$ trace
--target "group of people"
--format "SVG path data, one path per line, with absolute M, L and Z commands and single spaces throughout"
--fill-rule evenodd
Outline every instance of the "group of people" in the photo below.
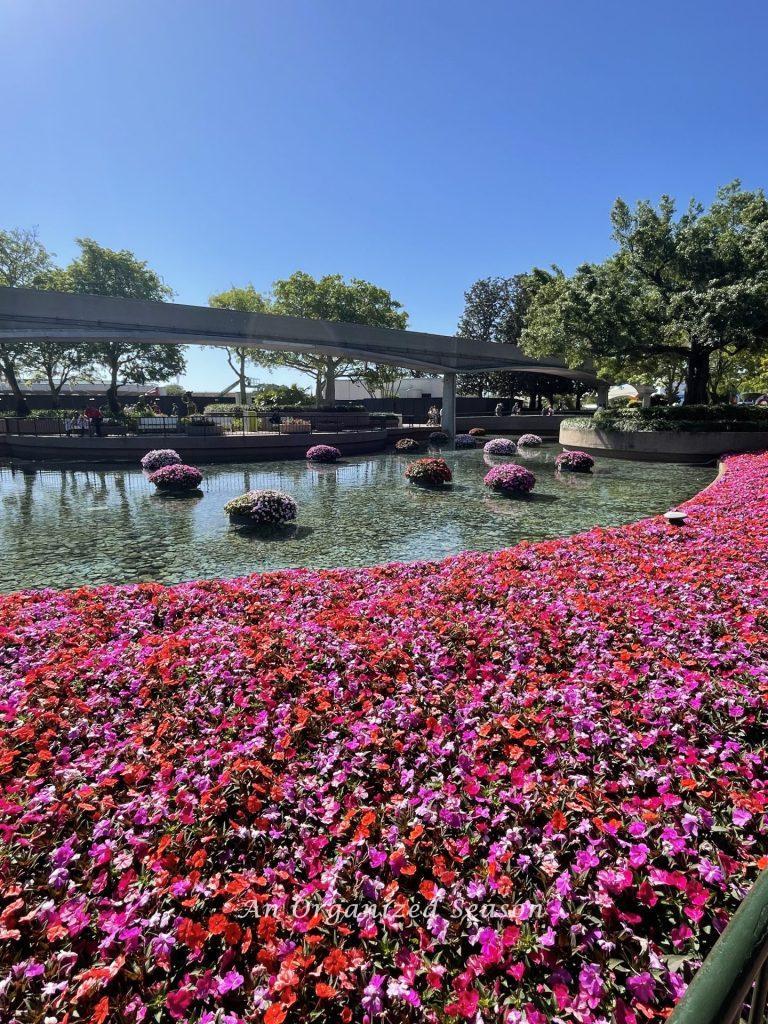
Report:
M 102 428 L 104 415 L 100 407 L 96 403 L 93 398 L 82 411 L 73 411 L 65 420 L 65 431 L 67 436 L 72 436 L 73 434 L 102 436 Z

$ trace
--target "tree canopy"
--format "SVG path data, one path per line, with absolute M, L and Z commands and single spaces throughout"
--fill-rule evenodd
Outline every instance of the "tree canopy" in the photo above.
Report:
M 243 287 L 233 286 L 226 290 L 209 296 L 209 306 L 246 312 L 270 312 L 270 300 L 258 292 L 251 283 Z M 247 405 L 247 389 L 254 383 L 246 372 L 248 364 L 256 364 L 267 361 L 267 353 L 261 350 L 239 346 L 233 346 L 222 349 L 226 355 L 227 361 L 234 374 L 239 393 L 240 405 Z
M 538 290 L 530 308 L 520 340 L 530 355 L 557 354 L 571 362 L 594 356 L 602 372 L 654 376 L 678 367 L 685 378 L 687 404 L 708 401 L 714 358 L 718 353 L 747 360 L 762 355 L 768 345 L 768 202 L 762 190 L 747 191 L 736 181 L 720 189 L 709 210 L 693 201 L 679 217 L 673 199 L 663 195 L 657 206 L 642 200 L 632 210 L 622 198 L 615 202 L 611 216 L 617 251 L 602 263 L 581 265 L 571 277 L 555 277 Z

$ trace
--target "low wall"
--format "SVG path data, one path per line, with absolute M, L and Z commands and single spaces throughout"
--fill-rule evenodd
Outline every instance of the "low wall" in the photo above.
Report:
M 524 414 L 513 416 L 478 415 L 470 416 L 457 416 L 457 432 L 465 432 L 474 427 L 481 427 L 487 430 L 489 434 L 511 434 L 534 433 L 544 437 L 558 438 L 561 423 L 568 418 L 573 418 L 573 412 L 566 415 L 557 415 L 547 416 L 535 414 Z
M 142 455 L 152 448 L 174 448 L 186 463 L 194 464 L 244 460 L 303 459 L 307 449 L 314 444 L 328 444 L 338 447 L 344 454 L 353 455 L 383 450 L 387 446 L 388 432 L 383 429 L 358 432 L 295 434 L 265 434 L 210 436 L 190 436 L 186 435 L 103 437 L 18 436 L 3 435 L 0 455 L 24 461 L 111 462 L 137 464 Z
M 750 452 L 768 449 L 768 431 L 694 431 L 655 431 L 625 432 L 561 426 L 559 440 L 564 447 L 579 449 L 595 455 L 646 461 L 656 461 L 701 464 L 712 462 L 727 452 Z

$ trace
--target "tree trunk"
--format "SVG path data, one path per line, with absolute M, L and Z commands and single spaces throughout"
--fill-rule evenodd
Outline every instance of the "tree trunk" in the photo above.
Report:
M 315 404 L 318 408 L 322 405 L 323 397 L 323 381 L 321 373 L 318 371 L 315 381 Z
M 695 404 L 706 404 L 708 400 L 708 389 L 710 374 L 709 350 L 694 343 L 691 348 L 688 359 L 686 382 L 686 391 L 684 404 L 688 405 Z
M 0 370 L 6 379 L 16 400 L 16 408 L 17 416 L 21 417 L 25 417 L 29 415 L 30 410 L 18 380 L 12 361 L 2 357 L 2 352 L 0 352 Z
M 239 359 L 239 381 L 240 403 L 244 408 L 247 404 L 245 365 L 246 359 L 244 349 L 239 349 L 238 353 Z
M 119 416 L 122 411 L 118 399 L 118 365 L 113 365 L 110 369 L 110 384 L 106 392 L 109 409 L 112 414 Z
M 326 362 L 325 400 L 327 404 L 331 404 L 335 403 L 335 396 L 336 366 L 333 356 L 327 356 Z
M 48 382 L 51 398 L 51 408 L 58 410 L 60 406 L 59 391 L 57 388 L 50 371 L 46 374 Z

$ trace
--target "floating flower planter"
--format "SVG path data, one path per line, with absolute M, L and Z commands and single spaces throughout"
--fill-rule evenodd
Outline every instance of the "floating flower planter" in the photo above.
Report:
M 449 435 L 444 430 L 437 430 L 430 433 L 428 437 L 429 444 L 437 446 L 445 444 L 449 439 Z
M 483 451 L 488 455 L 509 457 L 517 454 L 517 446 L 511 439 L 499 437 L 492 439 L 485 443 Z
M 341 457 L 341 453 L 339 449 L 333 446 L 323 444 L 319 444 L 309 448 L 306 453 L 306 459 L 311 462 L 322 463 L 334 463 Z
M 541 436 L 531 433 L 527 433 L 520 436 L 517 443 L 521 447 L 535 447 L 540 446 L 543 442 Z
M 557 457 L 555 461 L 555 466 L 557 471 L 579 473 L 587 473 L 591 472 L 594 465 L 594 460 L 592 456 L 587 453 L 582 451 L 575 450 L 561 452 Z
M 516 464 L 507 464 L 493 467 L 484 477 L 484 485 L 497 493 L 507 496 L 519 496 L 527 494 L 535 487 L 535 477 L 528 469 Z
M 170 449 L 158 449 L 156 450 L 151 450 L 144 455 L 140 463 L 143 470 L 149 474 L 163 467 L 180 464 L 182 463 L 182 459 L 177 451 Z
M 437 488 L 452 481 L 452 474 L 450 468 L 445 460 L 441 458 L 422 458 L 408 465 L 405 475 L 410 482 L 421 486 Z
M 476 437 L 480 437 L 485 436 L 487 432 L 485 428 L 479 427 L 472 427 L 468 432 L 470 436 Z
M 158 491 L 163 493 L 188 494 L 198 489 L 203 477 L 202 473 L 195 467 L 182 464 L 164 465 L 150 474 L 148 480 L 156 487 Z
M 225 504 L 224 510 L 233 524 L 257 527 L 273 527 L 289 523 L 296 519 L 298 510 L 296 502 L 289 494 L 276 490 L 266 489 L 250 491 L 231 500 Z
M 395 445 L 395 450 L 402 453 L 412 452 L 418 450 L 420 446 L 418 442 L 414 438 L 406 437 L 397 441 Z
M 470 434 L 459 434 L 455 436 L 454 442 L 455 448 L 459 450 L 464 449 L 473 449 L 477 447 L 477 442 L 474 436 Z

